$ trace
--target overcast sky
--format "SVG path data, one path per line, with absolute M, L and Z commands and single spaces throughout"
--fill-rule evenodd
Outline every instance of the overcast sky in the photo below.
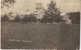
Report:
M 27 9 L 31 10 L 32 11 L 35 9 L 36 3 L 41 2 L 46 9 L 47 4 L 50 3 L 51 0 L 16 0 L 16 2 L 14 6 L 14 10 L 13 8 L 14 12 L 23 13 L 25 13 Z M 80 0 L 54 0 L 56 3 L 58 8 L 60 8 L 62 12 L 69 12 L 80 11 L 81 4 L 80 6 L 81 2 Z M 7 10 L 3 10 L 6 11 L 7 13 Z

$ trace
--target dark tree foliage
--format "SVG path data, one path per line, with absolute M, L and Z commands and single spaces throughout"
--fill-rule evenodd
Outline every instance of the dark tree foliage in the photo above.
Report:
M 1 22 L 5 22 L 9 21 L 9 19 L 7 15 L 5 15 L 1 17 Z
M 16 3 L 15 2 L 15 0 L 2 0 L 1 3 L 1 8 L 5 7 L 3 6 L 10 7 L 9 5 L 12 4 Z
M 37 22 L 37 19 L 34 14 L 30 14 L 29 17 L 29 22 Z
M 10 4 L 15 2 L 15 0 L 3 0 L 3 2 L 7 3 L 11 3 Z
M 20 22 L 21 20 L 19 15 L 17 15 L 14 21 L 16 22 Z
M 29 15 L 25 15 L 23 19 L 21 20 L 26 23 L 29 22 L 36 22 L 37 20 L 35 16 L 31 14 Z
M 47 23 L 47 22 L 51 23 L 56 22 L 60 22 L 61 18 L 60 15 L 60 11 L 59 11 L 57 7 L 56 9 L 56 2 L 55 4 L 52 0 L 51 2 L 48 6 L 48 10 L 45 11 L 44 17 L 41 22 L 43 22 Z
M 29 16 L 28 15 L 24 15 L 24 19 L 23 17 L 22 22 L 23 22 L 27 23 L 29 20 Z

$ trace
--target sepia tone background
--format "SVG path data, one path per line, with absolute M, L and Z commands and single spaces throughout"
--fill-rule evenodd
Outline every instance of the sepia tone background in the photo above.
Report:
M 1 4 L 1 15 L 0 13 L 1 21 L 1 48 L 4 49 L 35 49 L 33 48 L 38 49 L 42 49 L 40 48 L 47 49 L 64 50 L 74 50 L 79 49 L 80 45 L 80 13 L 81 1 L 79 0 L 3 0 L 0 2 Z
M 36 1 L 32 0 L 16 0 L 16 3 L 14 4 L 14 8 L 12 4 L 11 7 L 13 8 L 8 9 L 6 8 L 2 9 L 3 14 L 9 12 L 7 11 L 12 11 L 16 13 L 22 14 L 23 13 L 28 13 L 34 11 L 36 3 L 42 3 L 43 7 L 47 8 L 47 4 L 50 3 L 51 0 L 34 0 Z M 81 4 L 80 6 L 81 2 L 81 0 L 53 0 L 57 3 L 57 7 L 63 12 L 73 12 L 80 11 Z M 29 10 L 29 12 L 25 12 L 28 10 Z

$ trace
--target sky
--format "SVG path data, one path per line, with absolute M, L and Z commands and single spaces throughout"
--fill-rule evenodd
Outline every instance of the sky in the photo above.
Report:
M 14 11 L 16 13 L 22 14 L 23 13 L 27 13 L 27 10 L 31 10 L 28 12 L 33 12 L 31 11 L 35 10 L 36 3 L 40 3 L 38 2 L 42 3 L 43 7 L 46 8 L 47 8 L 47 4 L 50 3 L 51 0 L 16 0 L 16 3 L 13 5 L 15 6 L 10 9 L 4 8 L 2 11 L 3 13 L 7 13 L 9 11 Z M 71 12 L 80 11 L 80 10 L 81 4 L 80 6 L 81 2 L 80 0 L 54 0 L 56 3 L 58 8 L 63 12 Z

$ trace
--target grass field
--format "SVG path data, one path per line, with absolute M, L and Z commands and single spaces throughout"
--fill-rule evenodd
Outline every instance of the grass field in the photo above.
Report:
M 62 47 L 66 48 L 75 47 L 79 46 L 79 39 L 80 35 L 79 37 L 80 32 L 78 31 L 80 31 L 79 27 L 81 26 L 77 25 L 73 25 L 59 24 L 29 24 L 15 23 L 2 23 L 1 26 L 2 24 L 1 32 L 2 30 L 1 34 L 2 40 L 2 48 L 20 49 L 21 47 L 22 49 L 25 48 L 23 49 L 28 48 L 26 49 L 31 48 L 64 48 Z M 74 42 L 75 41 L 77 42 Z M 75 44 L 76 43 L 78 44 Z

